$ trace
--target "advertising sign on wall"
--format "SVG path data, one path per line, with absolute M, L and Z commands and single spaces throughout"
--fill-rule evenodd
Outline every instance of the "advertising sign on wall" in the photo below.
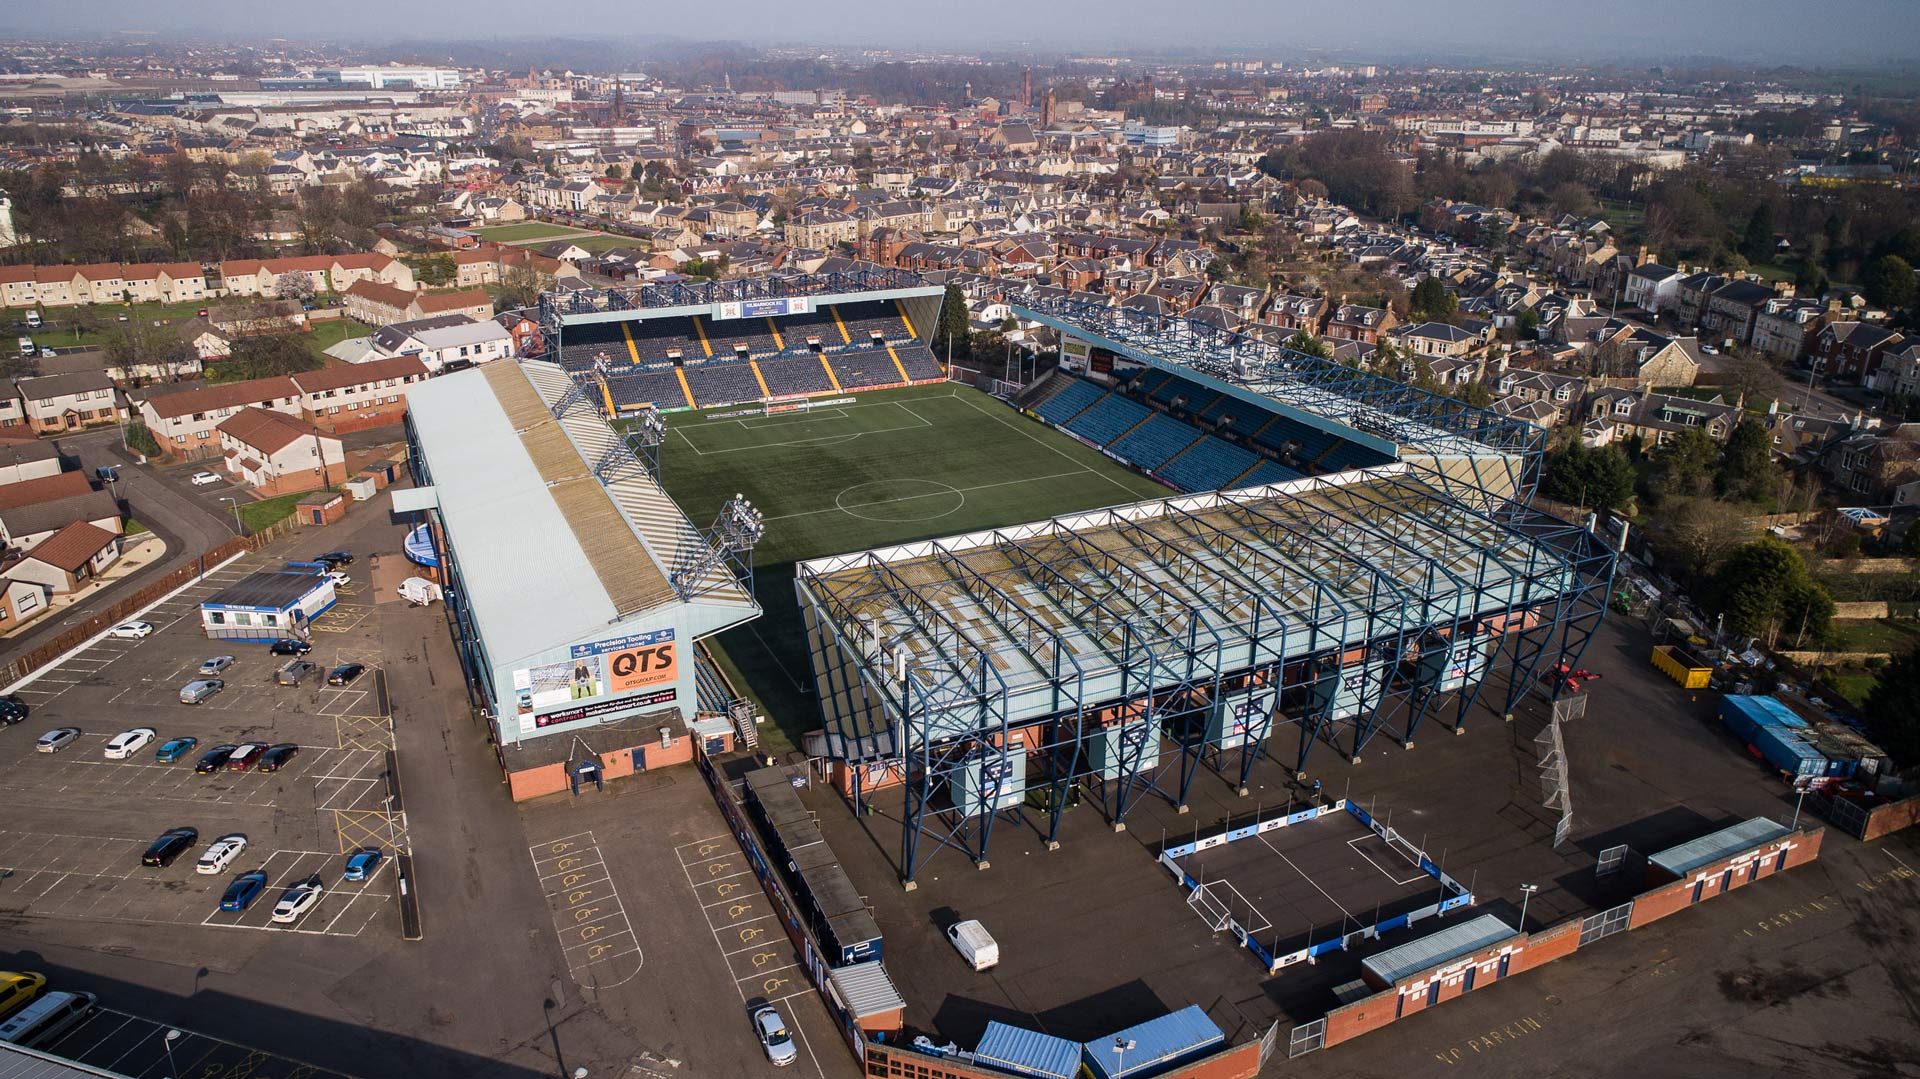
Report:
M 810 297 L 788 297 L 782 298 L 721 302 L 714 305 L 711 317 L 716 320 L 769 317 L 804 314 L 810 310 Z
M 655 701 L 625 697 L 603 701 L 596 699 L 671 684 L 678 679 L 679 652 L 673 629 L 662 629 L 573 646 L 568 660 L 513 670 L 513 685 L 523 732 L 527 729 L 527 717 L 538 714 L 537 726 L 568 721 L 554 716 L 584 717 Z M 666 700 L 675 695 L 669 690 Z
M 1092 348 L 1089 343 L 1065 336 L 1061 343 L 1061 366 L 1064 370 L 1078 374 L 1084 374 L 1088 371 Z

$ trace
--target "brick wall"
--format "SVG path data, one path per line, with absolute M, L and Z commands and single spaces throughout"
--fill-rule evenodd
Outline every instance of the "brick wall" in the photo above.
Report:
M 1869 813 L 1866 827 L 1861 839 L 1869 841 L 1920 823 L 1920 796 L 1913 796 L 1898 801 L 1886 803 L 1876 807 Z
M 557 762 L 535 768 L 506 772 L 512 798 L 516 802 L 570 790 L 564 764 Z
M 866 1075 L 878 1079 L 898 1077 L 917 1079 L 1007 1079 L 1007 1073 L 996 1069 L 975 1067 L 956 1060 L 937 1058 L 914 1051 L 869 1042 L 866 1048 L 867 1062 Z M 1253 1079 L 1259 1072 L 1259 1042 L 1251 1041 L 1162 1073 L 1160 1079 Z
M 312 411 L 305 412 L 305 418 L 316 426 L 337 434 L 358 431 L 373 427 L 399 424 L 406 409 L 405 396 L 398 401 L 355 410 L 342 410 L 338 412 Z
M 1630 928 L 1635 929 L 1698 903 L 1714 898 L 1758 880 L 1817 858 L 1825 831 L 1820 829 L 1809 832 L 1800 832 L 1694 870 L 1681 879 L 1658 883 L 1635 898 Z M 1648 865 L 1649 876 L 1664 875 L 1656 867 Z

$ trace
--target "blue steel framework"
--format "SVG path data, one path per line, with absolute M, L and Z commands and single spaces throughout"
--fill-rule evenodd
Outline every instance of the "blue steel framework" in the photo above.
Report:
M 1011 301 L 1017 314 L 1139 359 L 1185 368 L 1241 386 L 1344 426 L 1394 442 L 1405 449 L 1445 456 L 1512 456 L 1521 467 L 1514 486 L 1517 500 L 1525 502 L 1537 483 L 1547 433 L 1535 425 L 1376 375 L 1195 320 L 1053 296 L 1037 296 Z M 1443 487 L 1455 486 L 1454 477 L 1435 476 Z
M 901 875 L 906 884 L 940 848 L 954 848 L 985 865 L 995 820 L 1024 801 L 1044 812 L 1047 842 L 1057 843 L 1061 812 L 1076 784 L 1095 792 L 1115 827 L 1149 791 L 1183 807 L 1200 766 L 1208 765 L 1242 793 L 1275 725 L 1298 725 L 1298 753 L 1283 765 L 1302 776 L 1313 744 L 1325 741 L 1353 757 L 1382 729 L 1410 745 L 1421 719 L 1454 696 L 1454 728 L 1461 731 L 1486 678 L 1443 686 L 1423 671 L 1422 649 L 1466 643 L 1487 655 L 1482 675 L 1505 662 L 1505 715 L 1529 692 L 1558 693 L 1539 679 L 1544 659 L 1574 665 L 1604 615 L 1613 555 L 1589 531 L 1516 506 L 1496 516 L 1451 498 L 1394 464 L 1361 474 L 1178 498 L 801 564 L 796 575 L 831 752 L 853 764 L 855 802 L 864 800 L 862 765 L 899 765 L 906 785 Z M 1224 738 L 1209 713 L 1218 701 L 1278 690 L 1245 718 L 1244 738 Z M 1009 779 L 1037 798 L 995 799 Z M 1108 738 L 1108 761 L 1091 763 L 1089 746 Z M 1027 757 L 1039 757 L 1041 776 L 1024 767 Z

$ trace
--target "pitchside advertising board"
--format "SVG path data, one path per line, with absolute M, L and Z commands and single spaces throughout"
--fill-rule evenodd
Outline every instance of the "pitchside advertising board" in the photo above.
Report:
M 714 320 L 769 317 L 805 314 L 811 310 L 809 297 L 789 297 L 791 298 L 762 299 L 720 302 L 713 305 L 711 315 Z
M 662 629 L 572 647 L 567 661 L 515 670 L 512 674 L 522 735 L 539 728 L 607 714 L 615 711 L 676 701 L 680 654 L 673 629 Z

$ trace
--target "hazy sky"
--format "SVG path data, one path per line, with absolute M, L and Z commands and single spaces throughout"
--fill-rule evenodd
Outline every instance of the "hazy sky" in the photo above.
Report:
M 662 35 L 763 44 L 841 43 L 909 47 L 1036 49 L 1047 52 L 1138 51 L 1158 47 L 1332 49 L 1358 54 L 1470 53 L 1498 57 L 1551 55 L 1571 60 L 1661 60 L 1694 56 L 1774 63 L 1829 63 L 1920 59 L 1920 0 L 1271 0 L 978 0 L 933 4 L 918 0 L 757 0 L 571 0 L 567 2 L 332 0 L 322 3 L 271 3 L 249 0 L 13 0 L 0 6 L 0 33 L 71 34 L 122 30 L 400 40 Z

